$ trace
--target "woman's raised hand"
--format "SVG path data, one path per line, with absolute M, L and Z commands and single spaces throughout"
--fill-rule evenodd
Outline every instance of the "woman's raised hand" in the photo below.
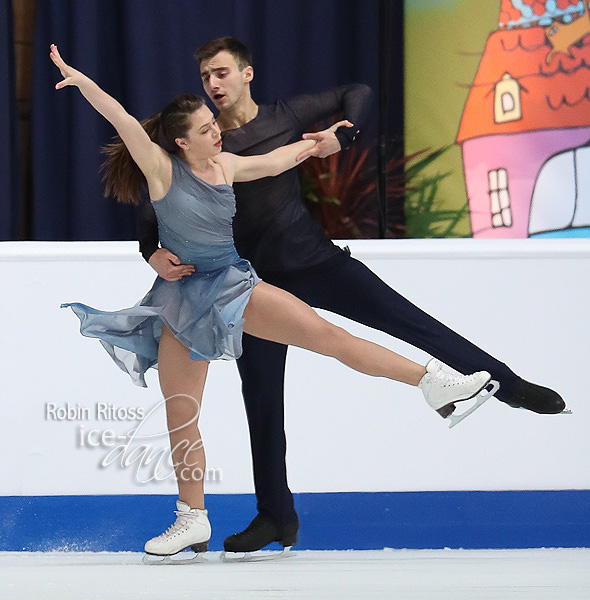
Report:
M 78 86 L 84 76 L 82 73 L 71 67 L 63 61 L 56 45 L 52 44 L 50 47 L 50 57 L 54 63 L 59 68 L 61 75 L 65 78 L 61 81 L 55 85 L 56 90 L 68 86 Z
M 100 88 L 97 84 L 84 74 L 65 63 L 60 54 L 56 45 L 52 44 L 50 48 L 50 57 L 64 79 L 54 86 L 58 90 L 68 86 L 75 86 L 92 107 L 108 121 L 114 127 L 130 153 L 132 158 L 147 179 L 151 193 L 162 193 L 156 197 L 163 197 L 170 185 L 170 160 L 167 154 L 157 144 L 153 143 L 147 133 L 139 122 L 129 114 L 119 102 Z

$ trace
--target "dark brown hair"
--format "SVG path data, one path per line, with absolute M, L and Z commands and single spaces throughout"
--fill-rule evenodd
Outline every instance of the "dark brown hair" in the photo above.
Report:
M 225 36 L 207 42 L 198 48 L 195 54 L 195 57 L 199 64 L 205 60 L 209 60 L 222 51 L 227 51 L 233 56 L 240 70 L 242 70 L 246 67 L 252 65 L 252 57 L 251 52 L 245 44 L 234 38 L 229 36 Z
M 115 196 L 118 201 L 124 203 L 137 204 L 141 193 L 146 183 L 145 177 L 137 165 L 120 137 L 116 136 L 112 142 L 102 148 L 105 158 L 101 166 L 105 188 L 105 196 Z M 141 124 L 148 134 L 151 140 L 161 146 L 170 153 L 174 154 L 178 153 L 179 148 L 174 139 L 186 137 L 189 129 L 189 116 L 206 104 L 203 97 L 190 94 L 184 94 L 178 96 L 163 109 L 161 113 L 157 113 L 142 121 Z

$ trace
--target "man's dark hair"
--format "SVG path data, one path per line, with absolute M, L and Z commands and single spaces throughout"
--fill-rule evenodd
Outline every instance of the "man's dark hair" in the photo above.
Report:
M 252 65 L 252 58 L 250 50 L 245 44 L 230 36 L 225 36 L 208 41 L 196 50 L 195 57 L 199 64 L 205 60 L 209 60 L 222 51 L 227 51 L 233 56 L 240 70 L 242 70 L 246 67 Z

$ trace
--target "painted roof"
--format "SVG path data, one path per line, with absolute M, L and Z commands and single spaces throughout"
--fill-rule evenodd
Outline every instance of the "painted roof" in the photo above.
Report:
M 507 28 L 541 26 L 547 26 L 556 21 L 565 23 L 569 23 L 584 12 L 584 0 L 502 0 L 499 21 L 499 28 Z
M 556 51 L 541 26 L 525 29 L 499 30 L 490 35 L 474 81 L 466 102 L 457 138 L 458 143 L 481 136 L 516 133 L 536 130 L 586 126 L 590 125 L 590 34 L 586 35 L 577 43 L 566 47 L 561 51 Z M 522 116 L 518 120 L 496 124 L 494 118 L 495 86 L 507 73 L 518 82 L 521 93 Z

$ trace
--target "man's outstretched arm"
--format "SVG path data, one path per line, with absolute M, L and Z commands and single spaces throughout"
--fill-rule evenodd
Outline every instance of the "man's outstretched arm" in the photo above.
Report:
M 284 107 L 291 112 L 302 132 L 308 130 L 310 126 L 322 120 L 330 118 L 343 118 L 353 123 L 353 128 L 341 127 L 331 136 L 325 135 L 318 137 L 318 134 L 305 134 L 305 139 L 314 139 L 318 142 L 314 148 L 298 157 L 299 160 L 308 156 L 316 156 L 322 158 L 343 149 L 347 149 L 353 142 L 361 127 L 365 122 L 370 111 L 373 95 L 371 88 L 363 84 L 352 84 L 335 88 L 319 94 L 309 94 L 297 96 L 283 102 Z

